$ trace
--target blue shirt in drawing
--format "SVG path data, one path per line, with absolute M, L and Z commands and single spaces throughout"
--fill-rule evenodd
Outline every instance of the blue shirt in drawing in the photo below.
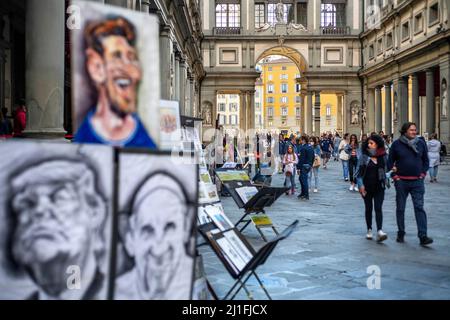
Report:
M 153 140 L 151 139 L 142 123 L 139 118 L 136 114 L 131 114 L 136 122 L 136 126 L 134 131 L 130 135 L 127 139 L 122 140 L 118 141 L 110 141 L 103 138 L 95 132 L 95 130 L 92 125 L 92 119 L 94 115 L 94 109 L 92 109 L 86 116 L 83 122 L 79 128 L 75 136 L 75 142 L 82 143 L 92 143 L 105 144 L 114 146 L 129 147 L 143 147 L 155 149 L 157 148 Z

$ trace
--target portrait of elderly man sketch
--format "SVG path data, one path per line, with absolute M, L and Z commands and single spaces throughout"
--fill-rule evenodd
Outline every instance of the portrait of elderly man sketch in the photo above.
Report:
M 17 148 L 23 148 L 22 154 L 30 158 L 35 158 L 39 160 L 16 167 L 8 177 L 6 182 L 9 192 L 7 197 L 3 201 L 6 209 L 3 213 L 7 219 L 7 237 L 2 245 L 7 258 L 6 270 L 0 270 L 0 278 L 2 272 L 15 270 L 34 284 L 34 289 L 28 292 L 24 299 L 62 299 L 66 300 L 81 299 L 106 299 L 102 292 L 105 287 L 105 260 L 108 246 L 104 231 L 108 214 L 108 200 L 99 187 L 99 175 L 95 166 L 85 157 L 74 155 L 75 146 L 65 146 L 68 155 L 64 156 L 59 152 L 53 157 L 48 157 L 48 151 L 41 151 L 45 158 L 35 153 L 38 148 L 27 148 L 28 144 L 19 144 Z M 78 290 L 72 290 L 70 276 L 74 266 L 80 272 L 75 284 Z M 54 144 L 54 149 L 62 146 Z M 1 290 L 0 297 L 6 293 Z M 11 148 L 17 147 L 12 143 Z M 107 167 L 108 163 L 102 164 Z
M 195 240 L 193 233 L 196 215 L 195 197 L 196 181 L 195 171 L 192 166 L 187 166 L 184 173 L 191 181 L 179 177 L 175 170 L 167 170 L 171 158 L 153 156 L 156 160 L 153 164 L 150 160 L 152 156 L 148 155 L 149 170 L 144 169 L 138 176 L 140 180 L 134 179 L 135 183 L 129 181 L 122 181 L 122 187 L 126 185 L 131 194 L 127 196 L 126 205 L 120 211 L 120 243 L 127 258 L 130 262 L 127 269 L 119 272 L 116 281 L 115 299 L 145 300 L 190 299 L 193 279 L 193 244 Z M 120 159 L 126 159 L 120 166 L 125 170 L 120 176 L 132 174 L 133 169 L 124 169 L 134 166 L 133 155 L 126 154 Z

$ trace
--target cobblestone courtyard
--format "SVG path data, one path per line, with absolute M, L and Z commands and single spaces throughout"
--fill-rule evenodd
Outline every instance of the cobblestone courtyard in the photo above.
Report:
M 411 199 L 409 197 L 406 214 L 406 232 L 405 243 L 400 244 L 395 241 L 396 234 L 395 209 L 395 188 L 387 190 L 384 205 L 384 219 L 383 228 L 388 234 L 388 239 L 382 244 L 365 239 L 364 205 L 358 193 L 348 190 L 348 183 L 343 182 L 341 164 L 331 161 L 328 170 L 320 169 L 320 187 L 318 193 L 311 193 L 309 202 L 298 200 L 296 196 L 282 196 L 267 212 L 280 232 L 297 218 L 300 222 L 299 228 L 287 239 L 280 243 L 264 265 L 259 268 L 258 272 L 273 299 L 450 299 L 450 165 L 440 166 L 437 184 L 426 183 L 425 207 L 428 217 L 428 235 L 434 239 L 434 243 L 428 248 L 420 247 Z M 234 281 L 209 247 L 201 247 L 200 251 L 203 256 L 207 277 L 219 296 L 223 297 Z M 367 268 L 372 265 L 378 266 L 381 271 L 381 288 L 369 290 L 367 286 L 368 273 Z M 236 222 L 243 213 L 231 198 L 223 197 L 222 201 L 225 211 L 232 221 Z M 264 243 L 252 225 L 243 232 L 255 248 L 261 247 Z M 247 284 L 255 299 L 265 299 L 265 295 L 258 286 L 255 279 L 251 278 Z M 272 186 L 282 186 L 283 176 L 278 174 L 273 179 Z M 270 238 L 272 229 L 264 229 L 265 234 Z M 246 299 L 245 292 L 238 294 L 238 299 Z

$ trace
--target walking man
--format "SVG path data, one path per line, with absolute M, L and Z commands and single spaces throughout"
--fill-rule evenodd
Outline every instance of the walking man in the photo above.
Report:
M 418 235 L 421 245 L 429 245 L 434 241 L 427 236 L 427 218 L 424 209 L 424 196 L 425 190 L 424 183 L 424 179 L 429 168 L 429 163 L 427 146 L 425 142 L 422 138 L 417 137 L 417 131 L 415 123 L 407 122 L 402 127 L 400 131 L 401 137 L 392 144 L 389 154 L 388 169 L 393 171 L 393 178 L 395 182 L 396 194 L 396 214 L 398 230 L 397 242 L 404 243 L 405 229 L 404 215 L 407 197 L 411 193 L 418 231 Z
M 298 198 L 305 200 L 309 200 L 308 177 L 310 171 L 312 167 L 314 160 L 314 151 L 312 147 L 308 142 L 308 136 L 301 136 L 301 144 L 298 150 L 299 155 L 299 159 L 297 164 L 297 168 L 299 172 L 299 178 L 301 186 L 301 192 Z

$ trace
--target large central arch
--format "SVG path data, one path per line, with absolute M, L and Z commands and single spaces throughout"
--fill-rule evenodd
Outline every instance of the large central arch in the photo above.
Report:
M 267 57 L 273 55 L 278 55 L 283 56 L 291 60 L 295 63 L 298 68 L 300 72 L 301 78 L 303 78 L 304 74 L 307 70 L 307 65 L 306 60 L 300 52 L 292 48 L 284 46 L 277 46 L 265 50 L 255 61 L 258 62 Z

